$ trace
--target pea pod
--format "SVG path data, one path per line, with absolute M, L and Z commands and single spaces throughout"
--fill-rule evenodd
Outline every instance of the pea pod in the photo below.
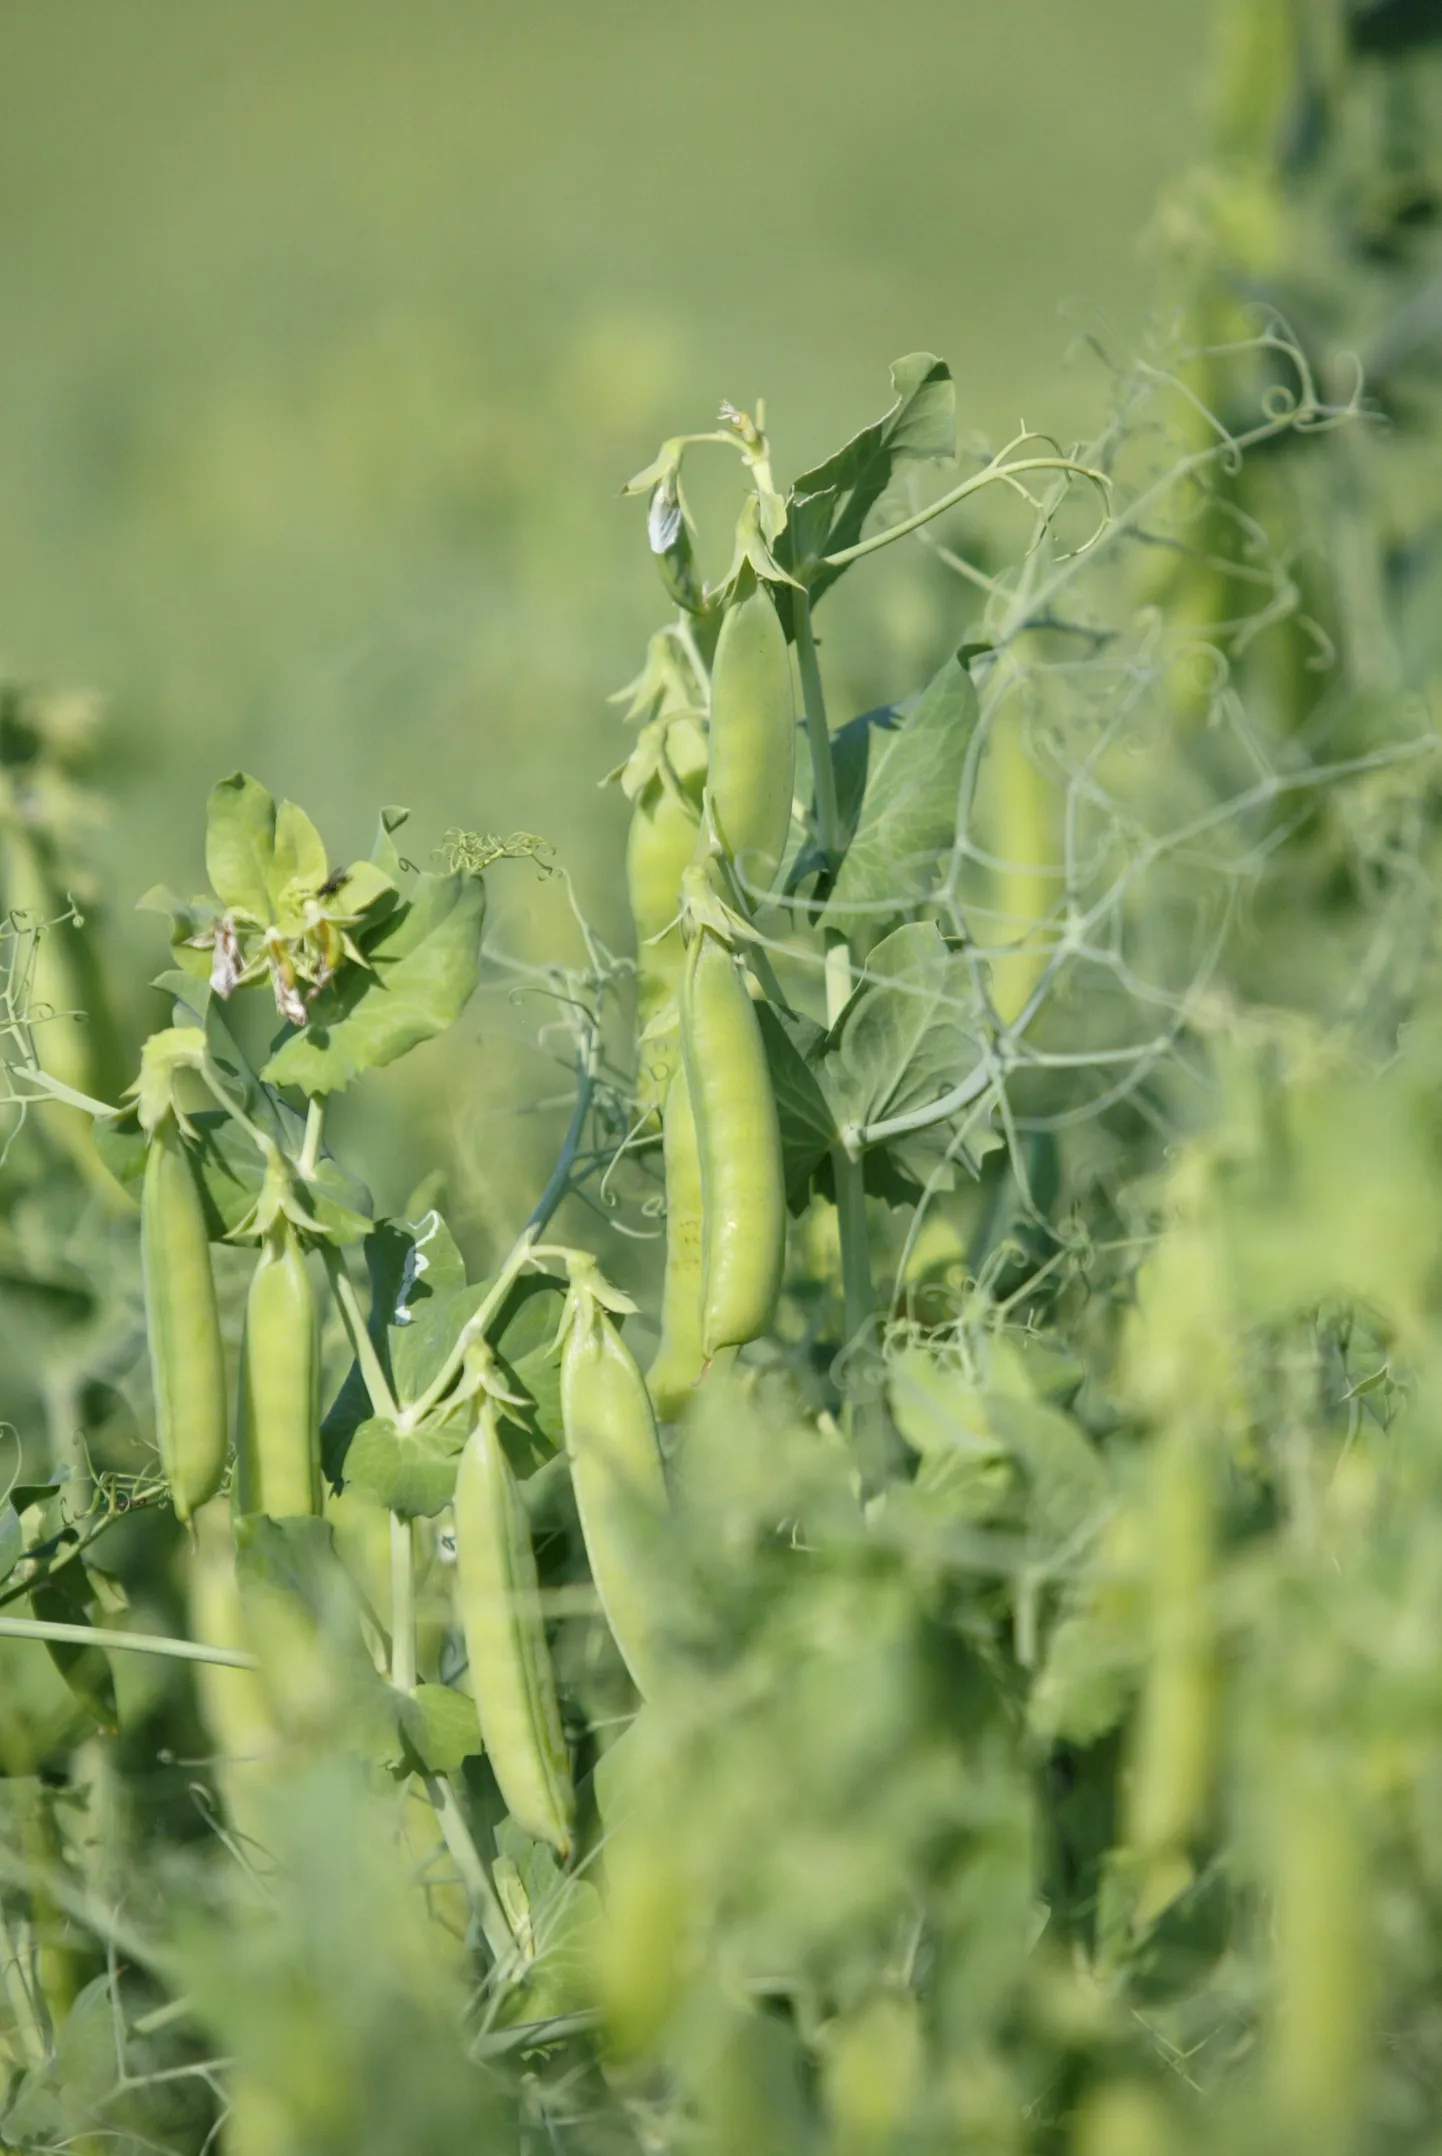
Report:
M 1159 1439 L 1152 1469 L 1153 1573 L 1151 1587 L 1152 1649 L 1144 1680 L 1129 1789 L 1128 1829 L 1131 1846 L 1153 1861 L 1184 1856 L 1203 1821 L 1210 1791 L 1216 1710 L 1216 1678 L 1208 1601 L 1213 1565 L 1213 1496 L 1209 1466 L 1196 1431 L 1182 1419 Z
M 663 748 L 664 765 L 656 770 L 636 797 L 627 843 L 627 889 L 637 937 L 638 1020 L 646 1028 L 676 993 L 684 964 L 684 945 L 679 919 L 681 877 L 697 851 L 700 785 L 706 770 L 706 746 L 696 721 L 681 717 L 666 726 Z
M 561 1369 L 561 1411 L 574 1493 L 594 1583 L 610 1628 L 638 1689 L 648 1690 L 648 1669 L 653 1663 L 653 1593 L 648 1592 L 648 1534 L 668 1509 L 668 1493 L 650 1397 L 639 1368 L 598 1295 L 581 1280 L 572 1290 Z
M 1347 1777 L 1314 1743 L 1297 1743 L 1277 1779 L 1284 1799 L 1276 1825 L 1273 1884 L 1277 1998 L 1271 2046 L 1270 2077 L 1278 2147 L 1318 2156 L 1336 2156 L 1356 2146 L 1356 2125 L 1366 2080 L 1370 1998 L 1369 1883 L 1362 1835 Z
M 482 1735 L 501 1794 L 513 1818 L 529 1833 L 552 1844 L 564 1856 L 570 1852 L 574 1797 L 551 1664 L 539 1607 L 537 1574 L 523 1503 L 501 1442 L 494 1403 L 485 1400 L 461 1457 L 454 1498 L 459 1605 Z
M 785 1187 L 779 1124 L 764 1046 L 752 1001 L 730 950 L 711 930 L 699 927 L 692 942 L 682 986 L 682 1039 L 688 1090 L 695 1123 L 702 1192 L 702 1350 L 708 1359 L 723 1347 L 741 1345 L 767 1330 L 780 1290 L 785 1232 Z
M 764 586 L 759 584 L 727 610 L 721 626 L 712 671 L 709 795 L 716 830 L 747 888 L 758 894 L 771 890 L 789 836 L 795 781 L 795 721 L 790 660 L 786 638 L 774 605 Z
M 200 1191 L 173 1114 L 167 1112 L 150 1136 L 142 1194 L 142 1252 L 147 1325 L 160 1454 L 176 1513 L 183 1523 L 217 1491 L 224 1471 L 227 1443 L 227 1405 L 223 1347 L 207 1230 Z
M 319 1513 L 321 1506 L 319 1431 L 319 1342 L 315 1298 L 304 1254 L 294 1227 L 282 1214 L 266 1233 L 248 1292 L 242 1353 L 237 1439 L 236 1499 L 239 1510 L 278 1518 Z
M 707 1360 L 702 1345 L 702 1189 L 695 1125 L 683 1065 L 672 1074 L 663 1109 L 663 1148 L 666 1200 L 666 1259 L 661 1312 L 661 1341 L 646 1377 L 656 1412 L 664 1421 L 678 1418 Z

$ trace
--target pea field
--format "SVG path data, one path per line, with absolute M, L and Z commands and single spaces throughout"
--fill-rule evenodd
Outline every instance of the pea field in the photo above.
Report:
M 1045 216 L 934 311 L 966 356 L 909 347 L 935 256 L 900 229 L 860 291 L 806 257 L 818 210 L 751 164 L 733 180 L 740 238 L 795 256 L 744 336 L 697 284 L 674 195 L 654 214 L 697 337 L 683 354 L 664 312 L 573 323 L 541 363 L 546 284 L 502 358 L 392 326 L 331 370 L 143 379 L 117 268 L 86 269 L 125 334 L 61 364 L 52 278 L 76 234 L 38 180 L 23 336 L 0 364 L 0 444 L 28 519 L 0 512 L 21 657 L 0 684 L 0 2150 L 176 2156 L 1442 2156 L 1442 9 L 1432 0 L 1222 0 L 1175 34 L 1122 0 L 1024 1 L 1057 42 L 1029 89 L 1039 141 L 1078 29 L 1131 26 L 1139 248 L 1069 309 L 1070 362 L 975 360 L 990 283 L 1001 354 L 1034 340 L 1030 276 L 1075 277 Z M 186 79 L 218 129 L 269 81 L 358 93 L 358 45 L 308 74 L 329 17 L 257 3 L 261 61 L 186 27 L 153 67 L 146 0 L 127 29 L 84 11 L 16 37 L 0 193 L 44 129 Z M 786 33 L 847 48 L 817 80 L 862 129 L 839 224 L 899 178 L 901 77 L 933 193 L 948 161 L 911 53 L 869 55 L 860 8 L 804 7 Z M 1094 206 L 1126 189 L 1095 147 L 1119 90 L 1077 76 L 1076 153 Z M 405 252 L 416 201 L 398 164 L 353 245 Z M 165 136 L 119 185 L 181 222 Z M 651 144 L 679 159 L 687 109 L 661 94 L 680 45 L 652 77 Z M 590 235 L 578 163 L 564 227 L 622 283 L 615 233 Z M 765 13 L 744 0 L 726 65 L 761 67 Z M 461 14 L 424 0 L 411 31 L 443 56 Z M 844 348 L 824 364 L 784 321 L 783 295 Z M 573 73 L 612 65 L 559 0 Z M 737 397 L 773 320 L 777 386 Z M 977 80 L 1001 84 L 1007 32 L 977 33 Z M 777 166 L 795 110 L 754 91 Z M 519 81 L 536 56 L 498 20 L 493 51 Z M 1163 98 L 1204 82 L 1190 143 Z M 939 54 L 954 12 L 907 0 Z M 399 30 L 367 7 L 385 81 Z M 892 269 L 898 334 L 872 365 Z

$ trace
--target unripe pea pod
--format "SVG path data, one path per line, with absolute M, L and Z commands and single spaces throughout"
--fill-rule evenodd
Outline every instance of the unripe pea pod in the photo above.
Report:
M 459 1605 L 482 1738 L 504 1801 L 519 1825 L 566 1856 L 570 1851 L 574 1796 L 551 1663 L 539 1603 L 538 1578 L 523 1501 L 502 1445 L 494 1403 L 485 1399 L 460 1459 L 454 1502 Z
M 638 1690 L 646 1693 L 654 1660 L 654 1590 L 649 1592 L 648 1538 L 668 1509 L 668 1493 L 650 1397 L 636 1361 L 601 1302 L 582 1287 L 573 1293 L 561 1364 L 561 1410 L 574 1493 L 593 1580 L 610 1628 Z
M 660 1344 L 646 1376 L 656 1413 L 664 1420 L 675 1420 L 681 1413 L 707 1361 L 702 1344 L 703 1225 L 701 1173 L 695 1126 L 683 1062 L 671 1077 L 663 1110 L 663 1150 L 666 1202 L 666 1257 L 662 1299 Z
M 719 837 L 747 888 L 759 894 L 771 890 L 789 836 L 795 781 L 795 720 L 790 659 L 786 638 L 774 605 L 764 585 L 759 584 L 725 611 L 712 667 L 709 790 L 712 817 Z
M 142 1254 L 147 1325 L 160 1454 L 177 1516 L 184 1524 L 218 1489 L 224 1470 L 227 1445 L 227 1404 L 223 1346 L 205 1216 L 199 1187 L 173 1114 L 167 1112 L 150 1137 L 142 1194 Z
M 635 800 L 627 845 L 627 889 L 637 937 L 638 1022 L 644 1030 L 676 993 L 684 964 L 684 943 L 679 920 L 681 878 L 696 852 L 700 821 L 700 791 L 706 768 L 706 744 L 696 721 L 680 716 L 666 727 L 663 752 L 671 771 L 656 770 Z
M 763 1040 L 750 995 L 730 950 L 707 928 L 698 928 L 690 948 L 682 990 L 682 1035 L 687 1083 L 695 1125 L 702 1189 L 702 1349 L 708 1359 L 724 1347 L 741 1345 L 763 1334 L 772 1319 L 781 1284 L 785 1229 L 785 1183 L 779 1124 Z
M 1210 1792 L 1216 1708 L 1216 1676 L 1209 1597 L 1213 1568 L 1213 1493 L 1210 1466 L 1198 1432 L 1181 1419 L 1160 1437 L 1152 1466 L 1152 1650 L 1144 1679 L 1128 1797 L 1128 1838 L 1133 1848 L 1150 1859 L 1183 1855 L 1203 1821 Z
M 278 1518 L 320 1513 L 321 1505 L 319 1421 L 320 1362 L 317 1311 L 305 1256 L 293 1225 L 282 1213 L 266 1232 L 248 1291 L 243 1342 L 237 1437 L 236 1498 L 238 1510 Z
M 1316 2156 L 1336 2156 L 1356 2146 L 1357 2117 L 1366 2075 L 1369 2005 L 1368 1878 L 1355 1802 L 1341 1775 L 1303 1739 L 1273 1784 L 1278 1806 L 1273 1878 L 1277 2000 L 1270 2055 L 1270 2080 L 1277 2148 Z

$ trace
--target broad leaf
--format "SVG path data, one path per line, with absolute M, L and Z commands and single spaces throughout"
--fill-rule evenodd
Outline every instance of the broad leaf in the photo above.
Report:
M 114 1681 L 107 1654 L 98 1646 L 47 1640 L 49 1656 L 69 1689 L 102 1729 L 114 1733 L 119 1725 Z M 81 1565 L 72 1565 L 53 1577 L 34 1582 L 29 1597 L 35 1616 L 43 1620 L 87 1627 L 91 1624 L 90 1583 Z
M 851 935 L 872 936 L 883 926 L 888 913 L 900 913 L 919 903 L 934 889 L 939 858 L 949 853 L 955 837 L 959 794 L 967 751 L 977 719 L 977 695 L 966 667 L 954 656 L 939 671 L 903 723 L 884 736 L 868 732 L 865 789 L 852 836 L 822 920 L 824 925 Z
M 0 1508 L 0 1582 L 5 1581 L 19 1560 L 23 1550 L 23 1537 L 18 1513 L 13 1503 L 7 1500 Z
M 421 1683 L 400 1706 L 400 1725 L 402 1733 L 426 1769 L 433 1774 L 450 1774 L 458 1771 L 466 1758 L 478 1755 L 483 1750 L 475 1701 L 449 1686 L 435 1683 Z
M 802 1020 L 790 1029 L 771 1005 L 762 1002 L 757 1008 L 778 1113 L 788 1202 L 796 1212 L 804 1206 L 814 1170 L 826 1156 L 837 1135 L 835 1118 L 821 1085 L 806 1058 L 807 1033 L 814 1048 L 825 1038 L 820 1029 Z
M 825 555 L 846 549 L 860 539 L 867 517 L 889 485 L 901 462 L 951 459 L 955 453 L 955 390 L 947 363 L 928 353 L 915 353 L 895 361 L 890 372 L 898 400 L 882 418 L 866 428 L 822 464 L 797 479 L 787 500 L 787 524 L 775 548 L 782 567 L 801 575 L 815 598 L 829 587 L 843 571 L 817 566 Z M 776 595 L 786 620 L 784 586 Z
M 272 880 L 275 859 L 276 805 L 268 790 L 244 773 L 235 772 L 212 789 L 207 806 L 206 866 L 210 884 L 225 908 L 242 910 L 262 923 L 270 920 Z
M 276 810 L 272 860 L 268 884 L 274 916 L 283 895 L 291 887 L 313 891 L 326 881 L 329 865 L 325 847 L 311 819 L 299 805 L 290 801 L 282 801 Z
M 392 1510 L 407 1517 L 436 1515 L 451 1501 L 454 1492 L 458 1460 L 467 1434 L 460 1422 L 406 1433 L 385 1417 L 372 1417 L 356 1427 L 344 1456 L 345 1484 L 369 1491 Z
M 262 1076 L 276 1085 L 296 1085 L 312 1095 L 341 1090 L 366 1070 L 388 1064 L 417 1045 L 440 1034 L 460 1015 L 476 984 L 485 900 L 481 879 L 460 873 L 444 877 L 422 876 L 410 903 L 390 915 L 365 951 L 373 971 L 352 967 L 316 1000 L 308 1025 L 285 1041 L 265 1066 Z

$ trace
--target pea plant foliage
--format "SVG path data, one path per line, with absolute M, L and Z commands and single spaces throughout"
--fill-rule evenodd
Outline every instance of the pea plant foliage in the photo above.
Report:
M 890 408 L 823 463 L 783 485 L 760 407 L 671 440 L 631 483 L 669 608 L 620 702 L 634 950 L 611 950 L 575 898 L 571 954 L 541 965 L 487 925 L 487 893 L 539 845 L 458 831 L 419 869 L 390 806 L 364 859 L 333 862 L 310 815 L 237 773 L 210 794 L 204 894 L 147 896 L 171 929 L 166 1011 L 127 1087 L 55 1033 L 92 992 L 60 969 L 71 919 L 40 778 L 62 755 L 43 727 L 6 749 L 4 816 L 39 836 L 44 882 L 5 927 L 10 1292 L 44 1310 L 1 1523 L 5 2145 L 250 2151 L 564 2149 L 1155 2151 L 1428 2147 L 1436 2079 L 1437 1503 L 1436 747 L 1421 675 L 1399 630 L 1390 678 L 1359 675 L 1331 531 L 1381 516 L 1369 400 L 1266 306 L 1231 333 L 1117 366 L 1097 439 L 958 448 L 950 370 L 926 352 L 896 362 Z M 482 982 L 541 996 L 574 1082 L 558 1156 L 497 1263 L 475 1278 L 439 1181 L 402 1217 L 381 1217 L 333 1100 L 453 1028 Z M 931 606 L 933 663 L 852 716 L 826 629 L 894 547 Z M 732 460 L 741 498 L 731 549 L 698 531 L 685 481 L 700 456 Z

